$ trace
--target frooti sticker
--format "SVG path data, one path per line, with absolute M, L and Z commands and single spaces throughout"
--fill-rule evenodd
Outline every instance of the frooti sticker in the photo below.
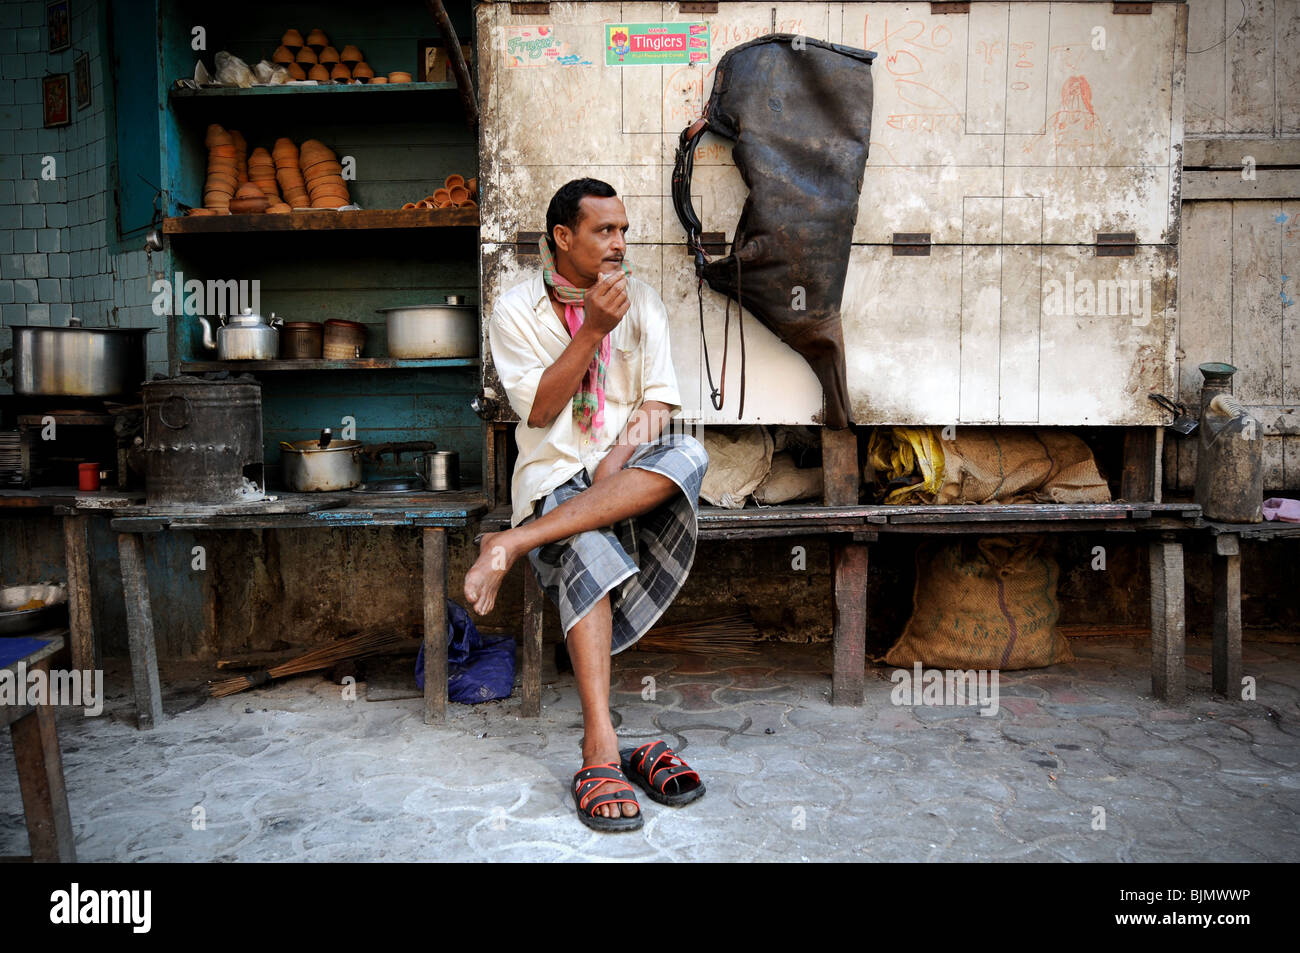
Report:
M 543 24 L 523 26 L 509 26 L 505 28 L 504 47 L 506 67 L 512 69 L 558 66 L 590 66 L 595 65 L 591 60 L 573 50 L 570 44 L 556 36 L 553 26 Z
M 606 26 L 605 62 L 607 66 L 685 64 L 705 62 L 709 60 L 710 38 L 708 23 L 665 22 L 648 24 L 618 24 Z

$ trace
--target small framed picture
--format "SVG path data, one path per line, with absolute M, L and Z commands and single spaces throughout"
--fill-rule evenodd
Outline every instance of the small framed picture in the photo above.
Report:
M 92 90 L 89 53 L 84 53 L 75 60 L 74 68 L 76 103 L 78 110 L 85 109 L 91 105 Z
M 418 40 L 416 81 L 421 82 L 455 82 L 455 75 L 449 63 L 447 45 L 442 38 Z M 472 46 L 462 43 L 461 48 L 463 57 L 472 77 L 473 71 Z
M 71 46 L 69 0 L 55 0 L 47 4 L 47 16 L 48 48 L 51 53 L 68 49 Z
M 69 74 L 63 73 L 43 78 L 43 104 L 44 124 L 46 128 L 68 125 L 70 121 L 70 89 Z

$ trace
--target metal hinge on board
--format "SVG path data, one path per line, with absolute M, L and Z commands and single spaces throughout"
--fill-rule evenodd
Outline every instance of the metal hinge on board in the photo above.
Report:
M 1096 257 L 1134 257 L 1136 248 L 1136 232 L 1119 232 L 1115 233 L 1096 233 Z
M 530 256 L 535 257 L 540 257 L 538 245 L 543 233 L 536 231 L 516 231 L 515 248 L 516 259 Z
M 714 0 L 709 0 L 709 2 L 680 2 L 678 5 L 679 12 L 684 13 L 713 14 L 718 14 L 718 3 Z
M 970 11 L 970 3 L 965 0 L 944 0 L 944 2 L 939 2 L 935 1 L 930 3 L 930 14 L 968 14 Z
M 1153 4 L 1150 2 L 1114 2 L 1112 10 L 1113 14 L 1148 15 L 1152 14 Z
M 549 2 L 516 2 L 513 1 L 509 3 L 511 15 L 549 15 Z
M 894 256 L 929 256 L 931 247 L 931 233 L 893 233 L 892 239 Z
M 700 233 L 700 245 L 710 258 L 718 258 L 727 255 L 727 243 L 725 233 L 720 231 L 708 231 Z M 688 242 L 685 247 L 688 256 L 693 257 L 694 253 Z

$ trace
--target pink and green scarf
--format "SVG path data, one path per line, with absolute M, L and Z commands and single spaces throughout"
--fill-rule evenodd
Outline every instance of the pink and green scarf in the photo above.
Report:
M 585 433 L 604 427 L 605 383 L 611 350 L 610 335 L 605 335 L 572 401 L 573 414 L 580 430 Z M 583 324 L 585 289 L 578 288 L 555 271 L 554 257 L 544 235 L 539 241 L 544 280 L 565 307 L 564 320 L 572 339 Z M 622 263 L 622 273 L 630 275 L 631 269 L 625 259 Z

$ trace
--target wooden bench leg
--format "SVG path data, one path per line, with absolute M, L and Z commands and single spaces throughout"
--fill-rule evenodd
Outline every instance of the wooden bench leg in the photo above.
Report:
M 861 542 L 833 543 L 834 581 L 834 610 L 832 704 L 838 706 L 861 706 L 863 701 L 867 604 L 868 544 Z
M 71 821 L 57 736 L 54 709 L 48 704 L 39 704 L 32 711 L 10 724 L 10 729 L 32 858 L 36 862 L 52 862 L 75 863 L 74 835 Z M 49 660 L 45 659 L 36 666 L 49 676 Z
M 1240 698 L 1242 674 L 1241 578 L 1239 538 L 1235 533 L 1215 536 L 1215 552 L 1213 556 L 1214 617 L 1212 658 L 1213 662 L 1213 689 L 1217 694 Z
M 424 720 L 425 724 L 437 724 L 445 721 L 448 681 L 446 597 L 447 543 L 445 529 L 427 526 L 423 531 L 424 613 Z
M 137 534 L 119 533 L 118 544 L 125 601 L 134 692 L 136 697 L 138 729 L 151 729 L 165 718 L 162 707 L 155 641 L 146 568 L 141 540 Z
M 1176 539 L 1167 537 L 1151 541 L 1149 548 L 1151 595 L 1152 680 L 1153 692 L 1158 699 L 1174 704 L 1181 703 L 1186 698 L 1184 581 L 1183 546 Z
M 540 676 L 542 647 L 544 596 L 531 563 L 525 557 L 523 570 L 524 580 L 524 615 L 522 637 L 522 701 L 521 714 L 525 717 L 540 717 Z
M 97 668 L 96 662 L 92 620 L 88 539 L 89 516 L 64 516 L 63 521 L 65 548 L 65 562 L 68 584 L 71 665 L 74 670 L 88 671 Z

